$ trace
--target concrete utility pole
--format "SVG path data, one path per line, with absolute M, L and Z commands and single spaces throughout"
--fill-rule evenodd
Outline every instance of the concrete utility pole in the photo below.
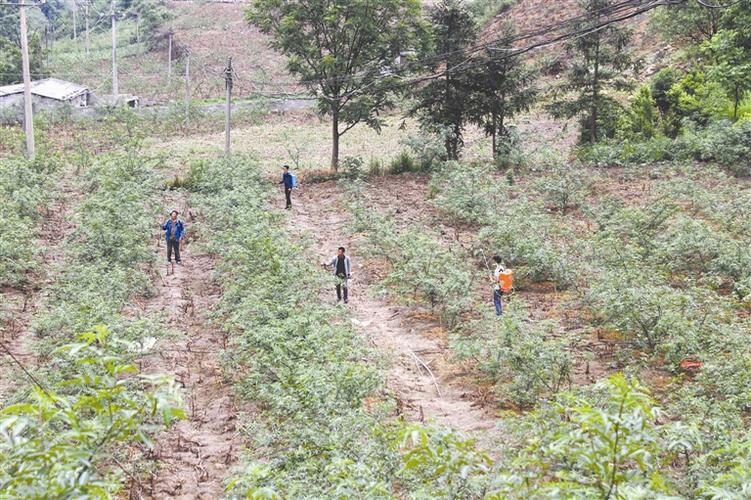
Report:
M 119 94 L 117 64 L 117 44 L 116 19 L 115 0 L 112 0 L 111 5 L 111 14 L 112 36 L 112 92 L 115 99 Z
M 173 35 L 171 31 L 168 36 L 168 84 L 171 80 L 172 64 L 172 52 Z
M 189 126 L 189 116 L 190 94 L 190 72 L 189 74 L 190 66 L 190 53 L 188 50 L 186 54 L 185 79 L 185 95 L 184 99 L 185 115 L 185 127 Z
M 29 61 L 27 28 L 26 11 L 26 7 L 22 5 L 19 7 L 20 21 L 20 28 L 22 59 L 22 68 L 24 88 L 24 127 L 26 139 L 26 156 L 29 160 L 33 160 L 35 156 L 35 148 L 33 124 L 33 114 L 31 90 L 30 67 Z
M 230 146 L 231 146 L 230 132 L 231 126 L 231 105 L 233 82 L 232 57 L 229 57 L 227 67 L 225 71 L 226 100 L 225 117 L 225 155 L 228 160 L 230 158 L 231 150 Z
M 77 39 L 77 17 L 78 5 L 74 1 L 72 13 L 73 21 L 73 40 L 76 41 Z
M 84 5 L 85 11 L 85 46 L 86 54 L 89 54 L 90 50 L 89 22 L 89 4 L 88 0 L 86 2 Z

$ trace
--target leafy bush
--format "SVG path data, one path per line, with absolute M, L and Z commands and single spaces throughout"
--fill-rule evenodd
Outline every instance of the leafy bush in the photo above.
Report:
M 649 277 L 635 269 L 626 271 L 620 272 L 612 271 L 593 283 L 587 294 L 589 305 L 600 320 L 602 326 L 616 330 L 638 347 L 652 350 L 672 339 L 685 335 L 693 328 L 689 318 L 689 309 L 695 307 L 690 297 L 666 285 L 650 282 Z
M 532 282 L 553 281 L 560 288 L 568 288 L 576 283 L 578 274 L 577 263 L 581 263 L 586 251 L 575 239 L 575 233 L 569 223 L 561 218 L 554 217 L 539 204 L 519 198 L 498 211 L 485 227 L 480 232 L 478 236 L 483 246 L 492 252 L 500 254 L 508 265 L 514 269 L 518 289 Z
M 55 195 L 54 182 L 59 166 L 55 157 L 41 157 L 32 163 L 18 157 L 11 157 L 0 161 L 0 286 L 20 286 L 28 282 L 27 272 L 36 269 L 37 265 L 35 238 L 38 234 L 36 226 L 41 220 L 44 212 L 49 210 L 49 206 Z
M 431 171 L 440 168 L 448 158 L 447 148 L 447 141 L 454 140 L 455 135 L 452 126 L 436 124 L 429 130 L 423 127 L 419 134 L 409 136 L 402 141 L 402 144 L 406 146 L 417 163 L 415 167 L 421 171 Z
M 563 214 L 570 208 L 578 207 L 584 200 L 587 185 L 585 172 L 578 165 L 565 165 L 561 164 L 555 166 L 551 171 L 540 177 L 536 184 L 539 191 L 543 194 L 545 201 L 557 211 Z
M 404 173 L 415 172 L 419 171 L 418 165 L 408 151 L 402 151 L 398 156 L 391 161 L 388 168 L 388 172 L 391 174 L 396 175 Z
M 413 498 L 479 498 L 483 496 L 492 461 L 487 454 L 477 450 L 473 441 L 465 439 L 451 431 L 414 425 L 404 425 L 397 433 L 398 442 L 403 452 L 403 467 L 399 473 L 400 479 L 408 485 L 413 493 Z
M 121 466 L 117 459 L 118 447 L 137 441 L 146 446 L 152 446 L 151 435 L 185 415 L 177 406 L 180 401 L 173 379 L 159 375 L 138 375 L 138 369 L 118 355 L 111 347 L 119 341 L 110 337 L 105 327 L 98 327 L 93 331 L 80 335 L 77 343 L 61 346 L 56 354 L 73 368 L 70 373 L 51 387 L 35 386 L 25 401 L 5 407 L 0 413 L 0 482 L 3 486 L 3 496 L 9 498 L 109 498 L 120 493 Z
M 507 199 L 506 188 L 503 182 L 493 176 L 491 168 L 484 166 L 466 166 L 453 162 L 448 162 L 431 180 L 429 187 L 430 192 L 436 193 L 434 203 L 442 212 L 458 220 L 474 223 L 480 223 L 485 221 L 496 213 L 501 203 Z
M 506 311 L 500 319 L 490 314 L 463 326 L 462 332 L 452 336 L 451 347 L 458 358 L 472 360 L 477 363 L 479 369 L 496 382 L 499 397 L 523 408 L 534 407 L 547 397 L 555 394 L 571 385 L 572 356 L 566 351 L 566 340 L 549 340 L 553 324 L 531 324 L 523 311 L 523 305 L 516 299 L 513 308 Z
M 491 484 L 490 492 L 485 498 L 539 498 L 552 496 L 570 498 L 623 498 L 656 497 L 667 492 L 667 479 L 661 472 L 660 451 L 665 444 L 660 438 L 659 429 L 655 423 L 660 414 L 646 388 L 636 381 L 627 380 L 623 375 L 617 374 L 596 385 L 596 395 L 585 398 L 565 397 L 556 405 L 538 413 L 521 425 L 522 439 L 526 444 L 518 457 L 503 464 Z
M 393 220 L 359 204 L 355 204 L 354 209 L 355 219 L 353 229 L 366 235 L 369 246 L 367 250 L 370 255 L 387 264 L 388 273 L 381 283 L 394 298 L 406 303 L 424 305 L 439 313 L 442 320 L 450 327 L 456 325 L 461 315 L 470 306 L 467 291 L 471 286 L 471 276 L 463 264 L 467 257 L 456 247 L 443 243 L 434 231 L 425 227 L 413 227 L 401 232 L 394 227 Z

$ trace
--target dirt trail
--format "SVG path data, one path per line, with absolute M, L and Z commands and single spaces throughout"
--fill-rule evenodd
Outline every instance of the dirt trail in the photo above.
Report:
M 154 249 L 158 254 L 156 295 L 148 301 L 145 307 L 153 317 L 161 317 L 162 325 L 169 330 L 181 334 L 179 338 L 162 339 L 156 349 L 159 354 L 143 361 L 144 373 L 171 373 L 182 387 L 184 402 L 188 417 L 158 438 L 153 457 L 158 464 L 145 493 L 150 498 L 216 499 L 223 496 L 223 481 L 230 467 L 235 463 L 241 446 L 236 429 L 237 411 L 230 386 L 226 382 L 219 365 L 219 351 L 224 345 L 225 338 L 222 332 L 207 321 L 206 315 L 210 313 L 220 297 L 220 290 L 211 280 L 213 265 L 211 256 L 198 253 L 188 241 L 181 249 L 182 265 L 170 266 L 166 261 L 165 243 L 161 237 L 159 246 Z M 190 235 L 192 230 L 185 195 L 168 194 L 164 201 L 166 209 L 178 209 Z
M 455 372 L 456 368 L 448 365 L 443 336 L 436 333 L 438 325 L 431 320 L 418 318 L 407 308 L 395 307 L 373 296 L 365 265 L 345 227 L 350 218 L 339 190 L 331 183 L 307 185 L 295 194 L 289 226 L 292 233 L 298 236 L 309 234 L 314 240 L 312 251 L 320 262 L 326 261 L 334 255 L 338 246 L 345 246 L 353 262 L 349 308 L 352 313 L 352 322 L 373 344 L 394 358 L 387 379 L 388 388 L 395 392 L 404 414 L 412 421 L 431 421 L 460 431 L 483 442 L 489 437 L 488 431 L 495 427 L 496 419 L 477 400 L 476 388 L 464 385 L 458 380 L 461 374 Z M 337 299 L 332 289 L 331 302 Z M 394 193 L 384 193 L 390 197 Z
M 26 291 L 13 288 L 7 288 L 0 291 L 0 299 L 3 303 L 3 309 L 9 316 L 4 320 L 0 316 L 0 340 L 20 362 L 28 368 L 33 369 L 36 354 L 33 349 L 34 335 L 30 328 L 33 316 L 49 292 L 50 286 L 61 272 L 65 253 L 64 242 L 75 226 L 71 216 L 81 199 L 81 194 L 75 185 L 72 172 L 66 170 L 61 176 L 58 196 L 51 206 L 47 217 L 42 221 L 38 236 L 35 240 L 35 248 L 39 249 L 38 259 L 42 268 L 41 274 L 32 278 L 37 281 L 31 284 Z M 15 391 L 18 390 L 21 372 L 7 354 L 3 352 L 0 355 L 0 405 Z

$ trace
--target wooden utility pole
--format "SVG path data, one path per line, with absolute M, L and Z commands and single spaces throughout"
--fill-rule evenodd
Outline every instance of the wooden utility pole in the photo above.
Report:
M 115 0 L 112 0 L 111 5 L 111 14 L 112 36 L 112 92 L 115 99 L 119 94 L 117 64 L 117 44 L 116 19 Z
M 26 6 L 19 6 L 20 22 L 21 50 L 22 52 L 22 67 L 24 90 L 24 127 L 26 139 L 26 156 L 29 160 L 33 160 L 35 156 L 35 148 L 33 124 L 33 114 L 31 90 L 30 67 L 29 61 L 27 28 L 26 11 Z
M 172 64 L 173 36 L 172 32 L 170 31 L 168 38 L 168 84 L 171 80 Z
M 230 136 L 231 122 L 231 105 L 233 82 L 232 57 L 229 57 L 225 74 L 226 99 L 225 118 L 225 155 L 228 160 L 230 158 L 231 150 L 231 140 Z
M 190 53 L 189 50 L 186 54 L 185 77 L 185 95 L 184 99 L 185 115 L 185 127 L 189 126 L 189 117 L 190 95 Z
M 85 11 L 85 46 L 86 54 L 89 54 L 90 50 L 89 22 L 89 4 L 88 0 L 86 2 L 84 5 Z

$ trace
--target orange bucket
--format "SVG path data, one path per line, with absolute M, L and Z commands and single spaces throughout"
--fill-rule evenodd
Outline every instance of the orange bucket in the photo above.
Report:
M 499 282 L 502 293 L 511 293 L 513 289 L 513 270 L 507 269 L 499 274 Z

